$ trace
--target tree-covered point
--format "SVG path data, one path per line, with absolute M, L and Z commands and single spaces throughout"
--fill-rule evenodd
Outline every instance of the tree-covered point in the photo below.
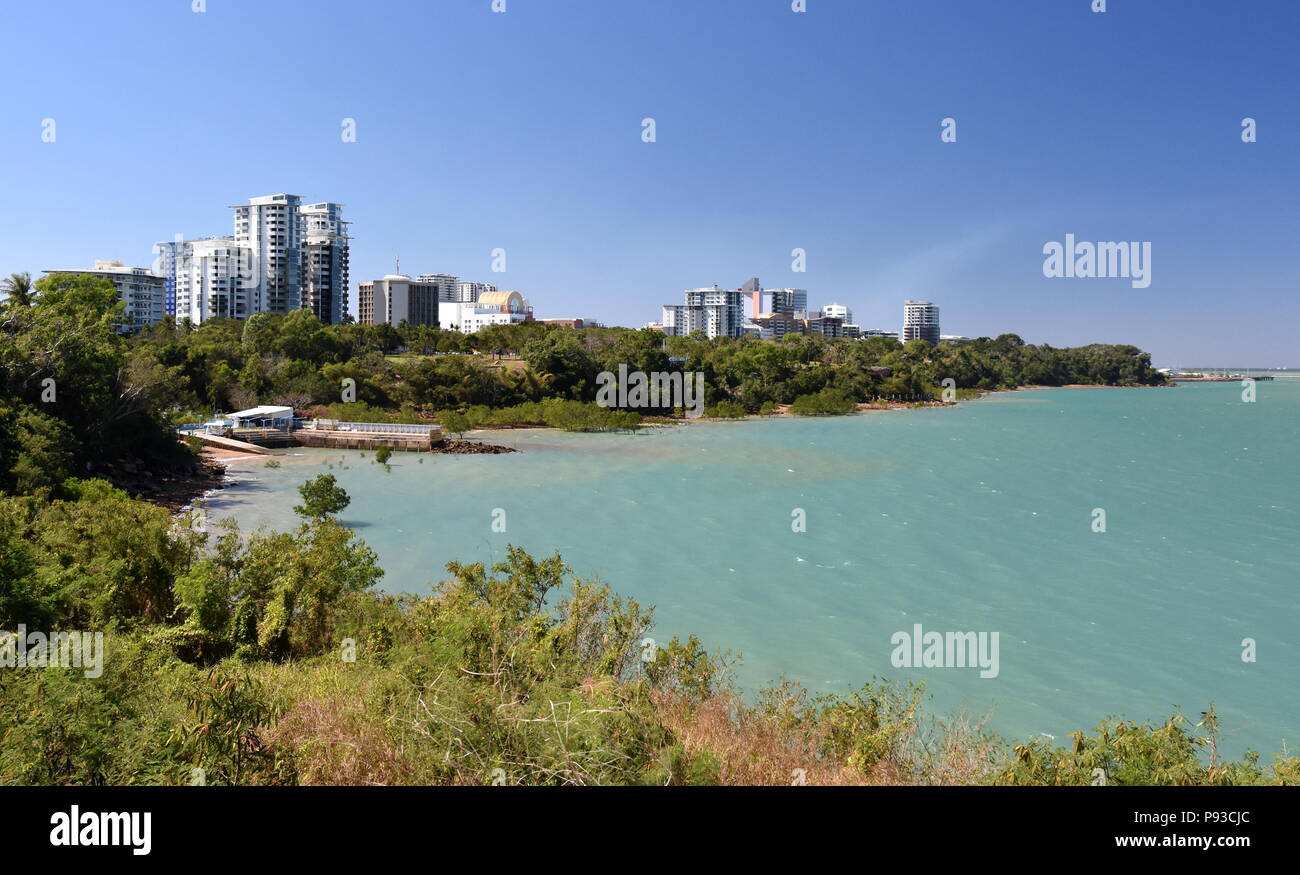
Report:
M 842 340 L 790 335 L 778 342 L 745 339 L 668 338 L 654 331 L 602 328 L 578 330 L 538 323 L 489 326 L 470 336 L 433 327 L 324 325 L 304 309 L 285 316 L 258 314 L 245 321 L 211 320 L 196 328 L 167 321 L 130 337 L 130 349 L 169 370 L 176 414 L 247 408 L 259 404 L 278 404 L 339 414 L 344 379 L 355 381 L 354 418 L 377 415 L 408 422 L 434 419 L 439 413 L 482 407 L 498 410 L 552 399 L 593 403 L 601 371 L 704 372 L 707 406 L 740 405 L 749 413 L 831 389 L 857 403 L 883 399 L 922 400 L 940 398 L 942 380 L 950 377 L 958 390 L 995 390 L 1027 385 L 1155 385 L 1165 382 L 1146 354 L 1132 346 L 1095 345 L 1070 349 L 1028 345 L 1014 334 L 936 346 L 920 340 L 902 344 L 891 339 Z
M 579 429 L 635 428 L 636 420 L 571 406 L 530 407 L 549 401 L 593 404 L 601 371 L 703 372 L 706 407 L 723 416 L 768 411 L 808 396 L 866 402 L 881 399 L 923 400 L 939 397 L 941 381 L 950 377 L 959 391 L 1065 384 L 1156 385 L 1166 380 L 1134 346 L 1094 345 L 1069 349 L 1027 345 L 1015 334 L 935 346 L 924 341 L 838 340 L 792 334 L 777 342 L 744 339 L 668 338 L 654 331 L 601 328 L 577 330 L 539 323 L 489 326 L 470 336 L 435 328 L 323 324 L 306 309 L 283 315 L 257 314 L 244 321 L 212 319 L 197 327 L 170 319 L 130 335 L 124 333 L 121 305 L 107 279 L 57 273 L 35 281 L 17 274 L 2 282 L 6 294 L 0 309 L 0 488 L 54 487 L 70 474 L 93 472 L 107 460 L 128 456 L 186 464 L 167 426 L 257 404 L 279 404 L 355 420 L 377 417 L 417 423 L 455 414 L 453 434 L 478 424 L 546 424 Z M 350 377 L 356 393 L 343 405 L 342 385 Z M 509 407 L 521 417 L 510 423 L 503 411 Z
M 7 294 L 0 306 L 0 491 L 54 490 L 69 475 L 98 471 L 107 462 L 126 456 L 148 458 L 156 468 L 192 465 L 195 457 L 176 441 L 167 421 L 172 412 L 190 400 L 181 368 L 161 362 L 156 346 L 130 342 L 122 336 L 122 306 L 110 281 L 86 275 L 52 274 L 32 283 L 22 274 L 3 282 Z

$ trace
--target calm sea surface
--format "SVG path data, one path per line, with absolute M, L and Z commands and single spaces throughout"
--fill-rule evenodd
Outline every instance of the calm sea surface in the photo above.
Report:
M 1257 383 L 1257 402 L 1243 404 L 1240 383 L 1187 385 L 1174 389 L 1055 389 L 999 394 L 946 409 L 876 413 L 846 418 L 704 423 L 634 435 L 583 435 L 538 431 L 490 433 L 487 438 L 523 450 L 500 456 L 395 456 L 390 474 L 358 453 L 295 450 L 278 470 L 244 462 L 232 469 L 240 484 L 208 502 L 213 517 L 235 515 L 245 528 L 290 526 L 297 485 L 329 464 L 353 500 L 342 519 L 380 553 L 386 591 L 427 593 L 449 560 L 493 562 L 513 542 L 539 555 L 559 551 L 580 577 L 598 577 L 656 610 L 656 640 L 697 633 L 708 647 L 741 653 L 738 679 L 751 691 L 784 674 L 819 691 L 846 691 L 874 677 L 925 680 L 936 712 L 991 713 L 990 727 L 1017 739 L 1089 728 L 1106 714 L 1155 720 L 1180 705 L 1193 719 L 1213 700 L 1223 719 L 1229 753 L 1300 746 L 1300 456 L 1300 379 Z M 891 666 L 891 636 L 919 624 L 927 631 L 999 632 L 999 675 L 988 679 L 972 668 L 901 669 Z M 1257 641 L 1257 662 L 1241 660 L 1244 638 Z M 507 533 L 491 531 L 496 508 L 505 510 Z M 791 531 L 796 508 L 806 511 L 807 532 Z M 1093 532 L 1095 508 L 1105 510 L 1106 532 Z

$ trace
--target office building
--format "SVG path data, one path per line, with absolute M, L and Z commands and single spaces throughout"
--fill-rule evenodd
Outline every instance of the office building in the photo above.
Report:
M 807 319 L 801 320 L 806 334 L 819 334 L 832 338 L 840 338 L 844 337 L 843 322 L 841 318 L 827 315 L 823 312 L 815 311 L 809 314 Z
M 792 316 L 784 313 L 764 313 L 752 318 L 745 325 L 746 332 L 765 340 L 778 340 L 788 334 L 798 334 L 803 332 L 803 323 Z
M 762 290 L 763 295 L 767 301 L 767 307 L 764 312 L 781 313 L 798 318 L 807 318 L 808 308 L 808 294 L 806 290 L 800 289 L 786 288 L 782 289 L 770 289 Z
M 371 325 L 386 323 L 396 327 L 406 322 L 408 326 L 439 326 L 439 285 L 421 282 L 401 274 L 390 274 L 379 280 L 358 285 L 358 323 Z

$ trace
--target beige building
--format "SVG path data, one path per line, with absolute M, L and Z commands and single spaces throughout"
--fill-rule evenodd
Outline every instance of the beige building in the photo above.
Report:
M 391 273 L 380 280 L 358 284 L 358 321 L 362 324 L 378 324 L 387 323 L 395 327 L 406 321 L 409 326 L 439 326 L 439 285 L 414 280 L 408 276 Z

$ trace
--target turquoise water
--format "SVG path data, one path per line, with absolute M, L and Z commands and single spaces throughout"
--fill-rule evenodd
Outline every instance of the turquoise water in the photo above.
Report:
M 1294 634 L 1300 615 L 1300 461 L 1300 379 L 1257 383 L 1258 401 L 1243 404 L 1238 383 L 1189 385 L 1174 389 L 1057 389 L 998 394 L 952 408 L 875 413 L 847 418 L 701 423 L 639 435 L 579 435 L 539 431 L 491 433 L 488 439 L 524 450 L 501 456 L 395 456 L 391 474 L 356 453 L 300 451 L 275 470 L 250 463 L 235 472 L 241 484 L 209 502 L 213 516 L 236 515 L 245 527 L 288 524 L 298 485 L 330 460 L 353 502 L 342 518 L 381 554 L 387 591 L 427 592 L 447 561 L 493 561 L 513 542 L 539 554 L 559 551 L 580 576 L 597 577 L 656 609 L 656 639 L 697 633 L 709 647 L 743 654 L 737 677 L 748 690 L 785 675 L 818 690 L 847 690 L 876 676 L 926 681 L 936 711 L 990 714 L 989 726 L 1018 739 L 1091 727 L 1104 715 L 1155 720 L 1181 705 L 1193 719 L 1212 700 L 1223 717 L 1229 753 L 1251 746 L 1269 754 L 1300 742 L 1300 652 Z M 890 637 L 917 624 L 926 630 L 999 632 L 999 675 L 988 679 L 972 668 L 894 668 Z M 1257 641 L 1257 662 L 1241 661 L 1243 638 Z M 807 532 L 791 531 L 794 508 L 807 512 Z M 495 508 L 506 512 L 507 533 L 491 531 Z M 1093 508 L 1106 511 L 1106 532 L 1093 532 Z

